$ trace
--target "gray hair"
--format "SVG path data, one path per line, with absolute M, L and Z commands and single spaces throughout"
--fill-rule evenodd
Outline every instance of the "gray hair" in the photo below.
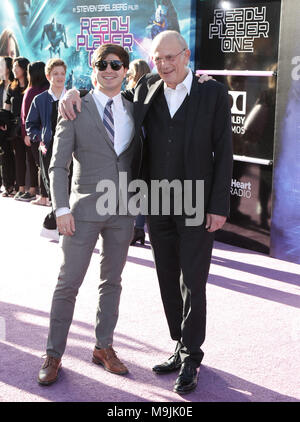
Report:
M 169 38 L 176 38 L 176 39 L 183 49 L 188 49 L 188 45 L 186 41 L 180 33 L 174 30 L 167 30 L 162 32 L 161 32 L 156 36 L 152 42 L 151 49 L 151 54 L 153 54 L 157 48 L 158 46 L 164 39 Z

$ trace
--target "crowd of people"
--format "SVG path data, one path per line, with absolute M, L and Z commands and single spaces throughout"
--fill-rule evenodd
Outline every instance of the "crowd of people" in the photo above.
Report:
M 56 81 L 49 83 L 52 78 L 53 68 L 58 68 L 63 62 L 58 59 L 52 59 L 46 64 L 40 61 L 31 63 L 24 57 L 17 57 L 13 59 L 5 56 L 2 60 L 2 98 L 1 110 L 10 112 L 10 120 L 0 126 L 1 131 L 2 165 L 2 183 L 4 187 L 3 197 L 12 197 L 16 200 L 30 202 L 37 205 L 50 205 L 48 196 L 43 194 L 45 190 L 42 178 L 37 176 L 41 173 L 41 164 L 39 155 L 43 142 L 44 128 L 40 119 L 37 124 L 38 135 L 34 138 L 27 133 L 31 128 L 26 128 L 27 120 L 32 118 L 33 110 L 32 103 L 36 96 L 48 90 L 58 90 Z M 28 171 L 29 177 L 29 189 L 26 191 L 26 175 Z M 43 150 L 43 156 L 47 155 L 46 150 Z M 43 110 L 38 111 L 41 118 Z M 39 191 L 41 197 L 36 197 Z

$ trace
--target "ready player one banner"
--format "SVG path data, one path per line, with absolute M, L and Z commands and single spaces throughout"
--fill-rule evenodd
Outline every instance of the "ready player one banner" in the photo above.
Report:
M 0 56 L 11 55 L 27 57 L 30 61 L 41 60 L 45 62 L 52 57 L 61 57 L 66 63 L 68 68 L 67 75 L 67 87 L 87 88 L 91 87 L 90 75 L 91 71 L 90 64 L 93 51 L 104 43 L 115 43 L 124 46 L 130 54 L 130 59 L 141 58 L 149 61 L 149 52 L 152 39 L 160 32 L 169 29 L 174 29 L 180 32 L 187 41 L 193 53 L 194 49 L 195 19 L 192 19 L 193 11 L 193 1 L 169 0 L 140 0 L 116 1 L 106 0 L 102 1 L 84 0 L 1 0 L 0 19 Z M 192 54 L 191 66 L 194 66 Z M 5 42 L 9 37 L 9 43 Z
M 209 39 L 216 37 L 221 40 L 221 51 L 224 53 L 232 53 L 239 52 L 254 53 L 254 41 L 262 37 L 268 38 L 270 25 L 266 15 L 267 10 L 265 6 L 259 7 L 236 7 L 232 8 L 228 7 L 214 10 L 214 20 L 209 26 Z

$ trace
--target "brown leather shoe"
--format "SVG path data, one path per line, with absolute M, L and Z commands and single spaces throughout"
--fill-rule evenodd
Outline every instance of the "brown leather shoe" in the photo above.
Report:
M 58 376 L 58 372 L 62 366 L 60 358 L 56 358 L 47 355 L 47 356 L 39 372 L 38 379 L 38 383 L 42 385 L 49 385 L 53 383 L 57 380 Z
M 92 361 L 96 364 L 104 366 L 105 369 L 110 372 L 119 375 L 123 375 L 128 373 L 128 370 L 124 364 L 120 361 L 116 355 L 116 353 L 112 347 L 110 346 L 111 347 L 100 349 L 94 349 Z

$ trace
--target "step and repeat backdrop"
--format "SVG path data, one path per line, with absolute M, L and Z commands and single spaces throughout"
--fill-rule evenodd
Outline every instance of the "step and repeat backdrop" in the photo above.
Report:
M 231 216 L 223 230 L 218 232 L 216 239 L 257 251 L 268 253 L 273 257 L 293 262 L 300 263 L 300 71 L 300 45 L 298 41 L 300 34 L 300 9 L 298 0 L 232 0 L 228 1 L 214 0 L 199 0 L 197 4 L 196 16 L 197 20 L 196 45 L 195 55 L 196 67 L 199 71 L 211 71 L 215 78 L 227 85 L 231 103 L 234 164 L 231 192 Z
M 196 69 L 213 74 L 215 78 L 227 86 L 231 105 L 234 158 L 234 165 L 231 192 L 231 208 L 230 217 L 223 230 L 218 232 L 216 238 L 235 245 L 267 253 L 270 251 L 270 239 L 274 142 L 274 131 L 278 57 L 278 51 L 281 1 L 251 1 L 235 0 L 229 1 L 209 0 L 197 2 Z

